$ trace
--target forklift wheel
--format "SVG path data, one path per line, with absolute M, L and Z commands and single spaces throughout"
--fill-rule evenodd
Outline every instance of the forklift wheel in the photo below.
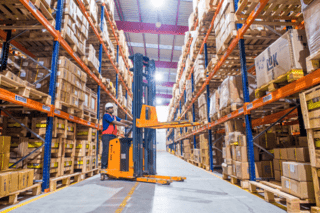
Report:
M 100 180 L 102 181 L 106 179 L 106 175 L 104 174 L 100 174 Z

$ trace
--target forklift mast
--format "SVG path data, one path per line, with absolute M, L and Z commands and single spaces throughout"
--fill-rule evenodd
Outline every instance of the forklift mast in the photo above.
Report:
M 133 68 L 129 70 L 133 72 L 133 129 L 133 151 L 134 173 L 134 177 L 140 177 L 144 175 L 156 175 L 156 130 L 149 128 L 138 128 L 136 120 L 140 118 L 142 106 L 143 105 L 155 106 L 156 87 L 155 80 L 155 64 L 154 60 L 149 60 L 149 58 L 139 53 L 137 53 L 132 56 L 128 57 L 133 61 Z

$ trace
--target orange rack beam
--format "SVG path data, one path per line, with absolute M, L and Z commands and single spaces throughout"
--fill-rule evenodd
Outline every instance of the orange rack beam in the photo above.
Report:
M 275 122 L 281 117 L 293 109 L 291 108 L 285 110 L 260 118 L 256 119 L 252 121 L 252 127 L 273 123 Z M 232 118 L 229 113 L 229 115 L 223 117 L 216 121 L 214 121 L 193 132 L 182 137 L 176 140 L 175 142 L 188 138 L 192 136 L 208 130 L 215 126 L 220 124 Z M 298 114 L 297 109 L 296 109 L 287 116 L 284 118 L 287 119 L 298 116 Z M 224 133 L 225 129 L 221 129 L 216 132 L 217 133 Z M 242 116 L 242 114 L 244 113 L 240 112 Z
M 62 37 L 60 32 L 54 29 L 54 28 L 42 14 L 33 4 L 30 0 L 20 0 L 20 1 L 31 13 L 47 30 L 54 38 L 54 39 L 60 43 L 60 44 L 70 55 L 79 65 L 92 79 L 96 81 L 99 86 L 105 91 L 120 108 L 121 109 L 127 114 L 129 118 L 133 119 L 129 112 L 122 107 L 121 105 L 114 96 L 110 93 L 106 87 L 102 82 L 84 63 L 76 54 L 69 45 Z
M 203 41 L 199 51 L 198 55 L 201 54 L 204 48 L 204 46 L 214 26 L 214 22 L 221 8 L 224 1 L 225 0 L 221 0 L 218 5 L 214 15 L 210 24 L 210 26 Z M 195 97 L 197 98 L 193 98 L 191 103 L 188 108 L 184 113 L 184 114 L 179 117 L 183 117 L 183 116 L 186 112 L 199 96 Z M 183 89 L 183 90 L 180 95 L 178 103 L 179 102 L 180 102 L 183 96 L 183 94 L 186 88 L 186 84 Z M 190 80 L 191 78 L 191 76 L 194 70 L 194 66 L 193 66 L 187 80 Z M 177 108 L 177 106 L 175 109 L 176 112 Z M 179 120 L 181 119 L 179 118 L 178 118 Z M 201 89 L 200 91 L 202 92 Z M 180 78 L 179 79 L 180 81 Z
M 201 88 L 186 109 L 180 116 L 183 117 L 188 110 L 189 110 L 192 105 L 197 99 L 205 89 L 206 87 L 209 83 L 212 78 L 220 68 L 234 49 L 237 45 L 239 41 L 243 36 L 255 19 L 267 4 L 269 0 L 260 0 L 254 11 L 251 12 L 251 13 L 243 25 L 241 29 L 238 30 L 238 32 L 237 36 L 233 39 L 226 52 L 215 66 L 213 72 L 211 72 L 204 83 Z M 214 20 L 217 15 L 217 13 L 221 7 L 222 2 L 224 1 L 222 0 L 219 4 L 216 12 L 211 23 L 210 29 L 212 30 Z M 208 33 L 205 38 L 201 47 L 200 52 L 200 54 L 202 50 L 207 37 L 210 35 Z M 188 79 L 192 78 L 191 77 L 191 73 L 193 72 L 193 68 L 190 74 Z M 182 96 L 181 94 L 180 101 Z M 185 86 L 184 89 L 185 91 Z
M 228 120 L 238 117 L 245 113 L 249 113 L 253 110 L 279 100 L 280 99 L 284 98 L 297 93 L 301 91 L 309 88 L 320 83 L 320 69 L 319 69 L 289 84 L 280 88 L 277 90 L 265 96 L 255 100 L 252 102 L 247 104 L 243 107 L 217 120 L 212 122 L 191 134 L 187 135 L 194 135 L 211 128 L 215 126 L 223 123 Z M 272 121 L 270 116 L 268 122 L 276 121 L 274 116 Z M 266 119 L 263 119 L 258 122 L 267 122 Z M 294 115 L 295 117 L 297 112 L 293 110 Z M 253 121 L 253 124 L 255 124 L 255 121 Z M 291 109 L 286 109 L 289 110 Z
M 42 104 L 42 103 L 35 101 L 31 99 L 25 98 L 16 94 L 1 88 L 0 89 L 0 99 L 15 104 L 32 109 L 42 112 L 47 113 L 49 117 L 53 111 L 53 115 L 62 118 L 66 119 L 70 121 L 90 127 L 98 129 L 102 129 L 100 128 L 102 127 L 97 124 L 92 123 L 77 117 L 61 111 L 59 110 L 54 109 L 54 106 Z

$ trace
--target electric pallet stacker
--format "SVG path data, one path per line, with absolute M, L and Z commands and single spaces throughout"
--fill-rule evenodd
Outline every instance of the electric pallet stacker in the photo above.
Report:
M 155 76 L 155 62 L 146 57 L 138 53 L 133 56 L 130 56 L 134 66 L 129 70 L 134 72 L 133 85 L 133 125 L 130 131 L 125 134 L 125 138 L 116 138 L 110 141 L 109 145 L 108 168 L 104 170 L 101 170 L 101 180 L 105 180 L 107 176 L 112 179 L 124 179 L 142 182 L 155 183 L 167 185 L 174 181 L 184 181 L 186 177 L 180 177 L 162 176 L 156 175 L 156 129 L 177 128 L 187 127 L 199 125 L 199 123 L 191 123 L 188 121 L 164 122 L 165 123 L 158 122 L 155 105 L 155 97 L 156 93 L 154 74 Z M 128 137 L 132 130 L 133 138 L 128 138 Z

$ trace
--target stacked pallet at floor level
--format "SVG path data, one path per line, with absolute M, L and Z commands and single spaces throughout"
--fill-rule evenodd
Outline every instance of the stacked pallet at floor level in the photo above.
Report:
M 320 114 L 319 109 L 319 101 L 320 97 L 319 93 L 320 89 L 320 85 L 315 87 L 300 94 L 300 100 L 302 112 L 304 120 L 305 127 L 307 131 L 307 138 L 310 156 L 311 167 L 315 194 L 315 198 L 318 210 L 320 209 L 320 197 L 319 193 L 320 189 L 320 179 L 319 175 L 320 169 L 320 160 L 319 155 L 320 157 L 319 144 L 320 135 L 319 114 Z
M 209 142 L 208 133 L 203 133 L 205 134 L 200 134 L 199 138 L 198 142 L 199 140 L 200 147 L 199 145 L 200 157 L 200 161 L 201 165 L 204 169 L 209 170 L 210 168 L 210 151 Z M 220 167 L 222 163 L 222 154 L 220 150 L 221 150 L 222 146 L 222 142 L 220 141 L 218 142 L 216 142 L 212 148 L 212 163 L 214 167 Z M 218 138 L 215 138 L 213 135 L 212 141 L 213 141 Z
M 95 129 L 79 125 L 77 125 L 76 141 L 76 148 L 74 160 L 75 162 L 75 168 L 74 166 L 75 172 L 77 172 L 86 173 L 96 168 L 96 157 L 97 135 L 97 130 Z
M 238 179 L 241 181 L 241 185 L 244 189 L 248 187 L 249 173 L 249 169 L 247 143 L 245 134 L 245 130 L 243 126 L 243 119 L 233 119 L 225 122 L 225 130 L 226 134 L 225 139 L 225 146 L 223 149 L 223 154 L 224 162 L 222 165 L 224 177 L 227 179 L 230 175 L 232 183 L 236 183 Z M 272 159 L 268 158 L 265 154 L 260 154 L 257 148 L 255 146 L 254 151 L 254 155 L 256 175 L 257 178 L 273 178 L 273 166 Z M 271 140 L 268 144 L 267 141 L 262 141 L 261 146 L 263 146 L 267 149 L 272 149 L 274 145 Z
M 30 169 L 8 169 L 9 164 L 11 140 L 11 136 L 0 136 L 0 172 L 1 170 L 0 177 L 0 198 L 8 196 L 9 198 L 8 204 L 13 204 L 17 201 L 17 197 L 19 193 L 23 191 L 27 191 L 32 188 L 33 192 L 32 195 L 38 195 L 41 191 L 40 184 L 33 185 L 34 174 L 34 170 Z
M 183 141 L 183 156 L 185 160 L 188 160 L 193 159 L 193 144 L 192 144 L 190 139 L 186 139 L 184 140 Z

